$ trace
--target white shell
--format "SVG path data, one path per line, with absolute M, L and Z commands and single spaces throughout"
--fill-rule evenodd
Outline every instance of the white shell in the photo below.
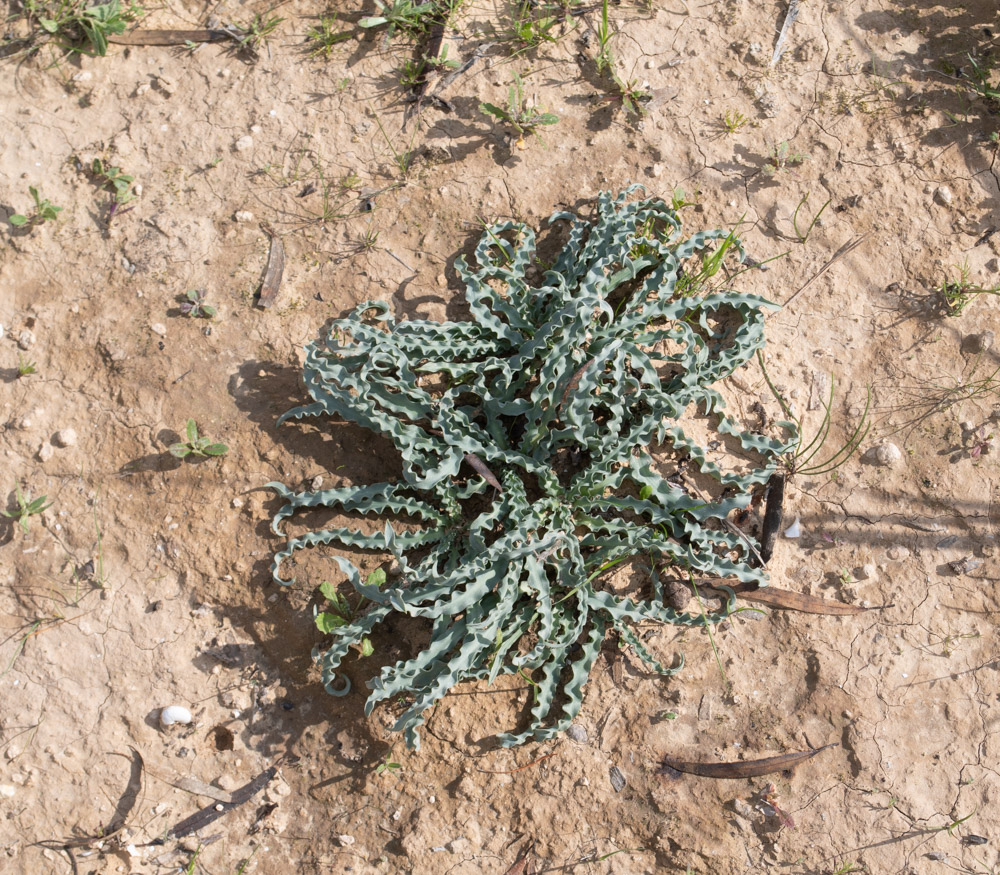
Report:
M 160 713 L 160 722 L 161 726 L 166 727 L 176 724 L 187 724 L 191 723 L 192 717 L 191 713 L 188 709 L 178 705 L 172 705 L 162 709 Z
M 785 530 L 784 535 L 787 538 L 796 538 L 800 537 L 802 533 L 799 516 L 796 516 L 795 520 L 792 525 Z

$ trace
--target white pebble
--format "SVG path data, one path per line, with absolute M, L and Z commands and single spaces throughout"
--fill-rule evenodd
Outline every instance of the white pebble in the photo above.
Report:
M 253 147 L 253 137 L 246 135 L 241 137 L 235 142 L 234 147 L 239 152 L 247 151 Z
M 871 458 L 880 466 L 887 467 L 895 464 L 902 459 L 902 454 L 899 448 L 891 442 L 884 441 L 870 451 Z
M 154 333 L 160 336 L 166 336 L 167 331 L 166 326 L 161 323 L 152 323 L 150 327 L 153 332 Z
M 16 792 L 16 788 L 12 785 L 6 784 L 0 784 L 0 797 L 6 798 L 10 798 L 14 796 Z
M 143 185 L 140 183 L 136 183 L 133 187 L 133 192 L 136 197 L 141 197 L 143 192 Z
M 29 349 L 36 341 L 35 333 L 27 329 L 23 329 L 18 336 L 18 345 L 20 349 L 25 350 Z
M 63 448 L 70 447 L 77 443 L 78 436 L 74 429 L 70 428 L 58 430 L 52 437 L 52 443 L 56 446 Z
M 191 713 L 187 708 L 177 705 L 173 705 L 165 707 L 161 710 L 159 719 L 161 726 L 166 727 L 178 724 L 188 724 L 192 722 L 192 717 Z
M 51 444 L 47 441 L 42 443 L 37 452 L 37 458 L 42 462 L 46 462 L 50 460 L 54 454 L 54 450 Z
M 796 517 L 792 525 L 785 530 L 784 535 L 787 538 L 796 538 L 800 537 L 802 533 L 799 516 Z
M 861 580 L 873 580 L 877 579 L 877 566 L 873 563 L 865 563 L 862 567 L 859 576 Z
M 245 210 L 235 212 L 234 217 L 235 221 L 241 223 L 248 223 L 254 221 L 254 215 L 251 211 Z
M 342 835 L 338 835 L 337 839 L 340 846 L 346 847 L 355 844 L 355 839 L 352 835 L 343 834 Z
M 953 197 L 951 190 L 948 186 L 939 186 L 934 193 L 934 199 L 940 204 L 946 206 L 951 205 Z
M 234 508 L 241 508 L 244 503 L 241 498 L 232 498 L 231 505 Z

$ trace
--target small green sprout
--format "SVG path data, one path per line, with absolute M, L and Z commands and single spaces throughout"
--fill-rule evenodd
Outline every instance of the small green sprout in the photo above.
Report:
M 720 124 L 722 128 L 726 133 L 733 134 L 737 132 L 748 123 L 747 117 L 738 111 L 728 109 L 720 119 Z
M 39 225 L 47 221 L 55 220 L 63 208 L 54 205 L 47 199 L 42 198 L 37 188 L 29 185 L 29 191 L 35 203 L 35 209 L 32 215 L 12 214 L 9 219 L 10 223 L 16 227 Z
M 552 113 L 544 112 L 527 100 L 524 94 L 522 78 L 515 72 L 513 84 L 508 88 L 508 103 L 506 109 L 490 103 L 481 103 L 479 108 L 482 113 L 490 115 L 514 128 L 519 136 L 517 143 L 520 148 L 524 148 L 524 135 L 533 134 L 539 142 L 543 142 L 535 129 L 539 126 L 556 124 L 559 120 L 558 116 Z
M 391 753 L 387 753 L 381 763 L 377 767 L 375 771 L 376 776 L 385 773 L 403 769 L 400 763 L 391 760 Z
M 20 378 L 32 374 L 37 373 L 36 363 L 33 361 L 24 357 L 19 352 L 18 357 L 17 376 Z
M 187 419 L 186 430 L 187 441 L 171 445 L 168 452 L 182 460 L 190 455 L 200 457 L 225 455 L 230 447 L 222 443 L 212 443 L 208 437 L 199 436 L 195 419 Z
M 193 318 L 200 317 L 212 319 L 217 313 L 217 309 L 214 307 L 204 302 L 207 294 L 204 290 L 190 290 L 185 294 L 185 299 L 180 306 L 181 312 Z
M 968 258 L 959 266 L 955 266 L 958 273 L 957 279 L 945 278 L 939 290 L 945 310 L 945 316 L 959 316 L 963 312 L 967 305 L 980 295 L 1000 295 L 1000 285 L 992 287 L 985 287 L 972 281 Z
M 315 57 L 322 55 L 325 59 L 329 58 L 335 46 L 351 38 L 352 34 L 348 31 L 339 30 L 337 26 L 339 22 L 336 15 L 320 17 L 318 24 L 307 32 L 306 39 L 314 45 L 308 57 Z
M 381 0 L 375 0 L 375 4 L 378 8 L 380 14 L 359 19 L 358 26 L 367 29 L 386 26 L 388 40 L 393 37 L 397 29 L 411 36 L 415 36 L 426 30 L 437 6 L 433 2 L 415 3 L 410 0 L 394 0 L 391 6 Z
M 18 506 L 16 510 L 10 511 L 0 511 L 2 515 L 17 522 L 25 535 L 29 534 L 29 520 L 30 516 L 42 513 L 47 507 L 51 506 L 52 502 L 46 503 L 47 496 L 43 495 L 36 499 L 32 499 L 30 493 L 23 493 L 19 486 L 15 486 L 16 501 Z
M 135 199 L 135 195 L 130 190 L 135 177 L 123 173 L 120 167 L 107 164 L 97 157 L 92 164 L 91 171 L 94 176 L 103 183 L 110 186 L 115 202 L 119 205 L 124 205 Z
M 766 175 L 773 176 L 790 166 L 800 164 L 806 160 L 806 155 L 792 151 L 788 141 L 782 141 L 770 150 L 765 164 L 762 169 Z
M 330 603 L 330 610 L 315 613 L 315 622 L 318 629 L 325 634 L 333 634 L 338 629 L 354 621 L 366 600 L 362 595 L 356 605 L 352 607 L 346 597 L 340 594 L 333 583 L 325 581 L 319 587 L 321 593 Z M 380 587 L 386 583 L 386 572 L 380 568 L 368 574 L 366 585 Z M 374 648 L 369 638 L 366 636 L 361 639 L 360 647 L 361 656 L 366 657 L 372 655 Z

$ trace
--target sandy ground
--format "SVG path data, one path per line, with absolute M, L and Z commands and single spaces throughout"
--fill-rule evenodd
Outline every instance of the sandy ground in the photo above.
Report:
M 298 1 L 280 6 L 281 23 L 255 63 L 225 46 L 111 48 L 107 57 L 8 56 L 0 68 L 0 218 L 29 209 L 29 184 L 65 211 L 36 228 L 0 227 L 0 487 L 10 510 L 16 485 L 52 503 L 24 532 L 12 524 L 0 530 L 0 870 L 7 872 L 513 873 L 526 848 L 538 873 L 994 873 L 1000 870 L 1000 680 L 997 650 L 997 456 L 986 439 L 996 428 L 997 349 L 975 336 L 998 330 L 998 301 L 983 295 L 957 317 L 944 316 L 936 288 L 966 260 L 973 281 L 999 283 L 998 117 L 955 76 L 968 51 L 989 49 L 1000 22 L 992 2 L 804 2 L 780 63 L 769 66 L 784 3 L 664 0 L 651 8 L 611 6 L 619 68 L 658 95 L 645 118 L 628 117 L 593 74 L 598 10 L 569 18 L 558 41 L 511 56 L 504 5 L 468 4 L 447 36 L 452 58 L 478 59 L 402 130 L 405 107 L 397 71 L 414 49 L 372 34 L 311 59 L 305 33 L 327 9 Z M 786 518 L 801 517 L 802 538 L 780 539 L 770 573 L 776 586 L 873 608 L 857 617 L 814 616 L 778 610 L 732 617 L 716 635 L 722 673 L 704 633 L 651 627 L 641 632 L 664 660 L 683 651 L 688 665 L 675 679 L 658 678 L 610 640 L 593 673 L 573 736 L 513 750 L 498 749 L 492 736 L 524 719 L 530 692 L 521 680 L 458 687 L 433 713 L 416 754 L 391 732 L 391 708 L 364 717 L 361 691 L 339 700 L 326 695 L 311 664 L 313 587 L 332 567 L 316 563 L 312 584 L 281 590 L 269 577 L 275 495 L 262 484 L 366 483 L 399 471 L 386 445 L 345 424 L 275 426 L 277 415 L 302 400 L 301 353 L 326 320 L 369 298 L 387 298 L 404 317 L 445 318 L 462 305 L 451 262 L 478 239 L 481 219 L 540 219 L 636 181 L 668 199 L 679 185 L 696 204 L 682 211 L 689 231 L 736 224 L 756 259 L 787 255 L 739 279 L 740 287 L 788 305 L 767 319 L 769 372 L 816 428 L 820 414 L 808 402 L 834 377 L 834 447 L 872 396 L 872 429 L 860 453 L 831 476 L 797 475 L 786 496 Z M 836 744 L 788 775 L 728 781 L 657 774 L 663 755 L 718 763 Z M 503 102 L 514 71 L 560 121 L 522 149 L 478 110 L 479 101 Z M 150 10 L 143 26 L 169 29 L 248 20 L 267 6 L 224 2 L 213 8 L 175 2 Z M 176 823 L 277 767 L 267 788 L 193 836 L 156 843 Z M 134 176 L 142 195 L 108 224 L 108 196 L 85 170 L 97 157 Z M 741 418 L 779 411 L 755 365 L 722 387 Z M 189 418 L 231 450 L 223 458 L 184 464 L 167 453 Z M 420 639 L 402 624 L 375 637 L 375 664 L 347 666 L 357 686 Z M 261 224 L 281 235 L 288 261 L 275 307 L 254 307 L 271 240 Z M 188 289 L 202 289 L 220 313 L 212 321 L 185 317 L 178 306 Z M 192 724 L 161 730 L 158 709 L 176 703 L 192 710 Z M 782 141 L 805 158 L 767 175 L 768 154 Z M 873 452 L 886 439 L 900 449 L 900 459 L 882 466 Z M 17 378 L 18 355 L 35 362 L 37 373 Z M 747 120 L 731 134 L 720 121 L 728 111 Z M 418 157 L 404 174 L 396 158 L 411 149 Z

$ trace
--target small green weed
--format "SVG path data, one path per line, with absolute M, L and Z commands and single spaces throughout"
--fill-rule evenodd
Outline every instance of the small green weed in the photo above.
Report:
M 352 38 L 352 33 L 338 29 L 339 22 L 337 16 L 320 16 L 319 23 L 307 32 L 306 38 L 309 43 L 313 44 L 308 57 L 316 57 L 321 55 L 328 60 L 333 50 L 339 44 Z
M 228 446 L 222 443 L 214 443 L 207 437 L 199 436 L 195 419 L 187 419 L 186 430 L 187 441 L 169 446 L 169 452 L 180 460 L 190 456 L 197 456 L 201 457 L 212 456 L 222 456 L 228 452 Z
M 601 18 L 597 25 L 598 50 L 595 60 L 596 67 L 598 74 L 611 73 L 614 67 L 614 59 L 610 49 L 610 41 L 613 34 L 608 21 L 608 0 L 603 0 L 602 5 Z
M 136 198 L 131 189 L 135 177 L 123 173 L 121 167 L 110 165 L 98 158 L 93 161 L 91 169 L 92 174 L 104 185 L 110 186 L 110 190 L 113 195 L 115 202 L 119 205 L 125 205 Z
M 211 319 L 217 314 L 217 309 L 204 302 L 207 294 L 204 290 L 190 290 L 185 294 L 185 299 L 180 305 L 180 309 L 182 313 L 191 317 L 199 317 Z
M 834 382 L 831 378 L 829 395 L 823 405 L 823 417 L 819 428 L 811 440 L 806 445 L 801 419 L 793 413 L 790 406 L 770 379 L 765 367 L 762 354 L 758 351 L 757 358 L 768 386 L 789 421 L 780 424 L 794 432 L 796 442 L 783 460 L 787 475 L 817 476 L 834 473 L 854 455 L 868 434 L 871 424 L 869 417 L 871 401 L 871 388 L 867 387 L 866 406 L 849 437 L 841 447 L 824 461 L 813 461 L 821 451 L 828 437 L 831 426 L 834 391 Z
M 86 5 L 87 0 L 26 0 L 25 7 L 29 22 L 35 22 L 42 30 L 51 35 L 68 51 L 101 56 L 106 56 L 109 36 L 122 34 L 128 26 L 139 19 L 145 10 L 133 2 L 124 7 L 119 0 L 97 5 Z
M 687 200 L 687 194 L 683 188 L 678 186 L 674 188 L 671 197 L 671 208 L 677 212 L 686 207 L 696 205 L 699 192 L 695 192 L 691 200 Z
M 554 31 L 560 20 L 558 16 L 545 14 L 546 10 L 534 3 L 526 1 L 515 7 L 512 25 L 509 37 L 522 50 L 536 49 L 545 43 L 555 43 L 559 39 Z M 539 9 L 543 9 L 542 14 L 537 13 Z
M 783 141 L 771 149 L 767 156 L 765 164 L 762 169 L 766 175 L 773 176 L 791 166 L 800 164 L 806 160 L 806 155 L 792 151 L 788 141 Z
M 272 10 L 255 16 L 246 26 L 240 25 L 237 32 L 242 34 L 236 48 L 245 50 L 252 56 L 256 58 L 262 48 L 266 47 L 271 37 L 280 24 L 284 22 L 285 18 L 269 15 Z
M 355 620 L 367 599 L 362 595 L 356 604 L 352 607 L 346 598 L 338 592 L 336 586 L 325 580 L 319 587 L 321 593 L 330 603 L 330 610 L 315 613 L 315 622 L 318 629 L 325 634 L 331 634 L 335 630 L 348 625 Z M 377 569 L 367 576 L 366 585 L 381 588 L 386 582 L 386 575 L 383 570 Z M 372 655 L 374 648 L 369 638 L 365 635 L 360 642 L 360 653 L 365 657 Z
M 809 225 L 804 232 L 800 231 L 797 220 L 801 209 L 807 202 L 809 196 L 807 192 L 800 200 L 793 213 L 792 220 L 794 230 L 798 238 L 800 243 L 805 243 L 810 235 L 814 227 L 820 222 L 822 214 L 832 200 L 828 198 L 813 217 Z
M 968 260 L 966 259 L 961 266 L 955 266 L 959 276 L 955 279 L 945 278 L 939 291 L 947 316 L 959 316 L 963 312 L 967 305 L 980 295 L 1000 295 L 1000 285 L 992 287 L 985 287 L 972 282 Z
M 37 373 L 37 367 L 35 362 L 29 359 L 24 357 L 19 352 L 18 357 L 17 375 L 19 378 Z
M 35 203 L 35 210 L 30 216 L 21 214 L 12 214 L 9 219 L 10 223 L 16 227 L 32 226 L 56 219 L 63 208 L 53 205 L 48 199 L 42 198 L 37 188 L 29 185 L 29 192 Z
M 387 39 L 391 39 L 398 30 L 412 37 L 418 36 L 428 28 L 435 13 L 436 6 L 434 2 L 416 3 L 411 0 L 394 0 L 391 6 L 381 0 L 374 0 L 379 11 L 379 15 L 362 18 L 358 23 L 360 27 L 367 29 L 385 26 Z
M 971 70 L 967 80 L 969 85 L 978 95 L 994 104 L 1000 102 L 1000 80 L 995 84 L 991 83 L 990 78 L 992 71 L 992 66 L 987 62 L 980 63 L 971 54 L 967 55 L 971 66 Z
M 855 862 L 845 862 L 835 870 L 831 871 L 830 875 L 847 875 L 850 873 L 858 872 L 862 871 L 862 867 Z
M 748 118 L 739 111 L 727 109 L 720 119 L 721 128 L 728 134 L 734 134 L 748 124 Z
M 32 499 L 30 493 L 23 493 L 19 486 L 15 486 L 15 493 L 17 508 L 11 511 L 0 511 L 2 515 L 16 522 L 26 536 L 29 532 L 29 518 L 33 515 L 41 514 L 46 508 L 51 507 L 52 502 L 46 503 L 47 496 L 43 495 L 36 499 Z
M 392 760 L 391 752 L 386 754 L 382 762 L 376 767 L 375 774 L 378 775 L 395 771 L 401 770 L 402 768 L 401 764 Z
M 515 72 L 513 84 L 508 88 L 508 103 L 506 109 L 490 103 L 481 103 L 479 108 L 482 113 L 490 115 L 514 128 L 519 135 L 518 146 L 522 148 L 525 135 L 534 135 L 538 141 L 543 142 L 536 130 L 536 127 L 554 125 L 560 120 L 555 114 L 542 111 L 524 96 L 522 78 Z
M 617 91 L 612 99 L 620 100 L 623 108 L 627 115 L 641 117 L 647 114 L 645 104 L 654 98 L 652 93 L 640 87 L 638 79 L 623 79 L 612 71 L 611 77 Z

